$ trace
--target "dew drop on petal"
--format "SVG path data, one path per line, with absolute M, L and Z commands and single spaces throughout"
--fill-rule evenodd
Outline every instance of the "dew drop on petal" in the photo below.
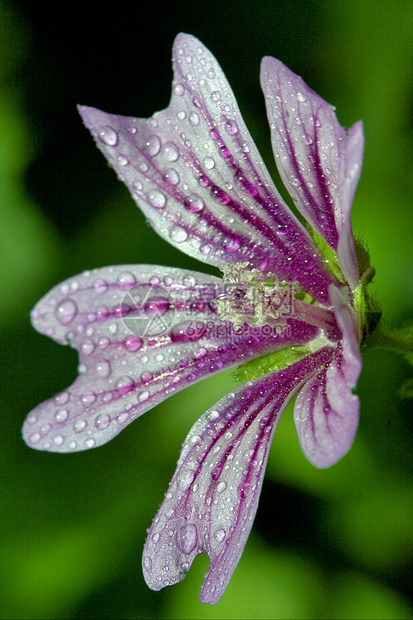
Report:
M 66 421 L 69 415 L 69 411 L 66 409 L 60 409 L 56 411 L 54 415 L 55 420 L 59 423 L 62 423 Z
M 89 405 L 93 404 L 96 400 L 97 396 L 96 396 L 95 392 L 92 391 L 84 393 L 81 397 L 81 400 L 84 405 Z
M 178 486 L 181 490 L 185 490 L 188 489 L 192 482 L 194 478 L 195 473 L 193 470 L 189 469 L 183 469 L 178 476 L 177 480 Z
M 95 446 L 95 440 L 93 438 L 89 438 L 84 441 L 85 448 L 91 448 Z
M 134 383 L 132 379 L 128 376 L 124 376 L 119 378 L 116 382 L 115 387 L 119 395 L 123 396 L 124 395 L 131 391 L 134 387 Z
M 151 560 L 150 556 L 144 556 L 143 561 L 144 568 L 149 572 L 152 570 L 152 558 Z
M 170 168 L 166 170 L 163 178 L 166 183 L 171 186 L 175 186 L 179 184 L 180 178 L 178 173 L 174 168 Z
M 166 198 L 165 196 L 161 191 L 157 190 L 153 190 L 148 193 L 148 200 L 151 205 L 157 208 L 161 209 L 165 207 L 166 202 Z
M 65 299 L 56 307 L 55 312 L 56 317 L 59 322 L 63 325 L 67 325 L 72 322 L 75 317 L 77 313 L 77 306 L 75 302 L 71 299 Z
M 145 402 L 149 397 L 149 391 L 145 390 L 138 394 L 138 401 L 141 402 Z
M 180 83 L 176 83 L 173 89 L 174 94 L 175 94 L 178 96 L 182 96 L 184 93 L 184 86 Z
M 222 543 L 226 536 L 226 533 L 224 529 L 220 528 L 221 529 L 216 530 L 214 534 L 214 537 L 217 542 Z
M 131 272 L 127 271 L 125 271 L 120 274 L 117 279 L 119 286 L 120 289 L 125 290 L 132 288 L 136 283 L 137 282 L 136 278 Z
M 108 146 L 112 146 L 113 147 L 117 145 L 119 140 L 117 132 L 113 128 L 109 126 L 104 126 L 99 130 L 98 137 L 100 141 L 104 144 Z
M 236 122 L 232 120 L 228 120 L 225 124 L 225 127 L 228 132 L 233 135 L 236 135 L 238 132 L 239 131 L 238 126 Z
M 199 115 L 195 112 L 191 112 L 189 115 L 189 120 L 191 124 L 191 125 L 195 126 L 199 125 L 200 120 Z
M 181 243 L 187 240 L 188 238 L 188 233 L 181 227 L 176 225 L 171 228 L 169 232 L 169 236 L 171 240 L 177 243 Z
M 226 249 L 228 252 L 233 253 L 238 251 L 241 246 L 241 244 L 238 238 L 234 237 L 228 237 L 225 241 Z
M 109 362 L 107 361 L 101 361 L 103 362 L 99 362 L 96 366 L 96 373 L 102 378 L 106 378 L 110 375 L 111 371 L 111 367 Z
M 111 422 L 111 417 L 107 414 L 99 414 L 95 419 L 95 427 L 99 430 L 104 430 L 109 426 Z
M 200 250 L 202 254 L 206 256 L 207 255 L 210 253 L 212 248 L 211 247 L 209 244 L 203 244 L 200 246 Z
M 124 344 L 125 349 L 131 352 L 133 352 L 137 351 L 141 348 L 143 343 L 142 339 L 137 336 L 130 336 L 125 339 Z
M 203 162 L 206 169 L 209 170 L 213 169 L 215 165 L 215 162 L 213 158 L 209 156 L 207 157 L 205 157 L 204 162 Z
M 157 135 L 153 134 L 147 139 L 145 144 L 146 150 L 149 156 L 153 157 L 158 154 L 161 148 L 161 141 L 160 139 Z
M 297 95 L 297 100 L 300 102 L 305 102 L 306 100 L 306 99 L 305 95 L 300 92 L 298 92 Z
M 179 157 L 179 153 L 178 149 L 174 143 L 172 142 L 166 142 L 163 148 L 163 152 L 165 156 L 168 161 L 173 162 L 177 161 Z
M 191 194 L 191 195 L 184 199 L 184 206 L 190 211 L 195 213 L 201 211 L 205 206 L 205 204 L 203 200 L 199 195 L 195 194 Z
M 188 524 L 181 527 L 178 533 L 177 542 L 178 546 L 182 552 L 186 554 L 190 554 L 195 548 L 197 543 L 198 538 L 197 527 L 193 524 Z
M 94 283 L 94 291 L 100 294 L 105 293 L 108 288 L 108 284 L 106 281 L 106 280 L 99 278 Z
M 95 345 L 93 341 L 89 340 L 86 340 L 82 343 L 81 348 L 82 352 L 86 355 L 90 355 L 94 350 L 95 349 Z
M 215 102 L 218 102 L 221 98 L 221 93 L 218 91 L 213 91 L 211 95 L 211 99 Z

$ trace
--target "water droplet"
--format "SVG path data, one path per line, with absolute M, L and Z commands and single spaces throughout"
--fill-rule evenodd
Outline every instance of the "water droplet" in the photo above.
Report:
M 123 272 L 118 276 L 117 281 L 119 284 L 119 288 L 123 290 L 126 290 L 132 288 L 137 282 L 136 278 L 131 272 L 127 271 L 126 271 L 124 272 Z
M 110 375 L 111 371 L 111 367 L 109 362 L 107 361 L 101 361 L 103 362 L 99 362 L 96 366 L 96 372 L 99 376 L 103 378 L 107 378 Z
M 59 446 L 63 444 L 64 443 L 64 439 L 63 436 L 59 435 L 58 435 L 54 437 L 53 441 L 55 445 Z
M 125 157 L 120 155 L 117 159 L 119 165 L 121 166 L 125 166 L 129 164 L 129 162 Z
M 195 548 L 197 543 L 198 537 L 197 529 L 195 525 L 191 524 L 188 524 L 181 527 L 179 531 L 178 536 L 177 544 L 181 551 L 186 554 L 190 554 Z
M 167 298 L 160 296 L 153 296 L 148 299 L 145 303 L 143 308 L 145 313 L 148 315 L 163 315 L 169 310 L 170 306 L 169 300 Z
M 125 424 L 127 421 L 129 417 L 129 414 L 126 412 L 122 412 L 118 414 L 117 413 L 116 419 L 119 424 Z
M 117 145 L 119 138 L 117 133 L 111 126 L 105 126 L 100 129 L 98 136 L 99 140 L 105 145 L 113 147 Z
M 237 123 L 233 120 L 228 120 L 225 125 L 226 130 L 230 133 L 230 134 L 235 135 L 238 133 L 239 129 Z
M 211 99 L 215 102 L 218 102 L 221 98 L 221 93 L 218 91 L 213 91 L 211 95 Z
M 73 428 L 74 432 L 79 433 L 83 431 L 86 427 L 87 426 L 87 422 L 84 420 L 78 420 L 73 424 Z
M 95 440 L 93 438 L 89 438 L 84 441 L 85 448 L 93 448 L 95 445 Z
M 203 162 L 206 169 L 209 170 L 213 169 L 215 165 L 215 162 L 213 158 L 208 156 L 207 158 L 206 156 Z
M 215 410 L 213 410 L 207 415 L 207 419 L 211 422 L 213 422 L 217 420 L 220 416 L 220 415 L 219 411 Z
M 95 349 L 95 345 L 93 341 L 89 340 L 87 340 L 82 343 L 81 348 L 82 352 L 86 355 L 90 355 L 94 350 Z
M 214 534 L 214 536 L 215 540 L 219 543 L 223 542 L 226 536 L 226 533 L 224 529 L 220 528 L 221 529 L 216 530 Z
M 122 396 L 133 390 L 134 386 L 134 383 L 132 379 L 128 376 L 123 376 L 118 379 L 115 385 L 116 391 L 117 389 L 118 394 Z
M 190 566 L 188 562 L 183 562 L 181 565 L 182 570 L 186 572 L 189 570 Z
M 85 405 L 89 405 L 93 404 L 96 400 L 97 397 L 95 392 L 91 391 L 84 393 L 81 398 L 82 403 Z
M 168 161 L 173 162 L 177 161 L 179 157 L 179 153 L 178 149 L 174 143 L 172 142 L 166 142 L 163 148 L 163 152 L 165 156 Z
M 66 404 L 69 400 L 69 393 L 66 391 L 55 396 L 54 400 L 55 400 L 56 405 L 62 405 Z
M 149 391 L 145 390 L 141 392 L 140 392 L 137 397 L 139 402 L 143 402 L 147 400 L 148 400 L 150 393 L 149 395 Z
M 98 278 L 94 283 L 94 291 L 99 294 L 105 293 L 108 288 L 108 284 L 105 279 Z
M 226 249 L 228 252 L 233 253 L 237 252 L 241 246 L 241 243 L 238 238 L 234 237 L 229 237 L 225 239 L 225 243 Z
M 73 300 L 69 299 L 65 299 L 56 307 L 55 311 L 55 315 L 58 321 L 63 325 L 67 325 L 72 322 L 75 317 L 77 313 L 77 305 Z
M 227 147 L 226 146 L 222 146 L 220 149 L 220 155 L 225 159 L 227 159 L 231 157 L 231 153 Z
M 178 185 L 179 183 L 180 178 L 178 173 L 174 168 L 170 168 L 165 171 L 165 173 L 163 177 L 164 181 L 169 185 L 174 186 Z
M 143 561 L 143 565 L 145 570 L 149 572 L 151 572 L 152 568 L 152 561 L 150 557 L 148 556 L 144 556 Z
M 205 204 L 202 198 L 197 194 L 191 194 L 191 195 L 186 198 L 185 197 L 184 204 L 185 208 L 194 213 L 201 211 L 205 206 Z
M 188 233 L 181 227 L 176 225 L 171 228 L 169 232 L 169 236 L 171 240 L 177 243 L 181 243 L 187 240 L 188 238 Z
M 177 118 L 182 121 L 183 120 L 186 118 L 186 112 L 183 110 L 182 110 L 177 113 Z
M 137 351 L 141 348 L 143 343 L 142 339 L 136 336 L 130 336 L 125 339 L 124 344 L 125 349 L 129 351 L 129 352 L 133 352 Z
M 216 485 L 216 489 L 218 493 L 222 493 L 227 487 L 227 485 L 225 481 L 221 481 Z
M 200 250 L 203 255 L 208 255 L 211 251 L 212 248 L 211 247 L 209 244 L 203 244 L 200 246 Z
M 35 433 L 30 436 L 29 440 L 31 444 L 35 444 L 39 442 L 41 438 L 41 436 L 39 433 Z
M 179 83 L 176 83 L 173 89 L 175 95 L 176 94 L 177 96 L 181 96 L 184 94 L 185 90 L 183 84 Z
M 107 414 L 100 414 L 102 415 L 98 415 L 95 419 L 95 426 L 100 432 L 100 430 L 104 430 L 109 426 L 111 422 L 111 417 Z
M 191 112 L 189 115 L 189 120 L 192 125 L 195 126 L 199 125 L 200 121 L 199 115 L 195 112 Z
M 151 372 L 147 371 L 143 373 L 142 373 L 140 377 L 142 383 L 146 383 L 150 382 L 153 378 L 153 376 Z
M 298 92 L 297 95 L 297 100 L 300 102 L 305 102 L 307 100 L 305 96 L 305 95 L 300 92 Z
M 72 440 L 72 441 L 69 442 L 68 447 L 71 450 L 75 450 L 77 447 L 77 442 Z
M 161 141 L 159 137 L 157 135 L 153 134 L 153 135 L 149 136 L 145 144 L 146 150 L 148 154 L 148 155 L 152 157 L 157 155 L 159 152 L 161 148 Z
M 192 482 L 194 478 L 195 473 L 193 470 L 189 469 L 185 469 L 180 472 L 180 473 L 177 478 L 177 482 L 178 486 L 181 490 L 185 490 L 188 489 Z
M 66 421 L 69 415 L 69 411 L 66 409 L 59 409 L 61 410 L 57 410 L 54 415 L 55 420 L 59 423 L 62 423 Z
M 161 191 L 157 190 L 153 190 L 148 193 L 148 200 L 151 205 L 155 207 L 160 209 L 165 207 L 166 202 L 166 198 L 165 196 Z

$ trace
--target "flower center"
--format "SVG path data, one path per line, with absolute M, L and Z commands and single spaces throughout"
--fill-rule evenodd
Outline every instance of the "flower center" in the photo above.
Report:
M 270 272 L 264 273 L 255 268 L 247 269 L 249 262 L 244 262 L 231 265 L 224 265 L 223 270 L 223 280 L 225 284 L 225 291 L 214 301 L 219 316 L 222 320 L 231 322 L 236 326 L 241 326 L 245 323 L 251 326 L 260 327 L 267 325 L 274 327 L 279 334 L 285 329 L 287 318 L 292 316 L 294 311 L 293 296 L 300 290 L 297 282 L 280 281 L 276 275 Z

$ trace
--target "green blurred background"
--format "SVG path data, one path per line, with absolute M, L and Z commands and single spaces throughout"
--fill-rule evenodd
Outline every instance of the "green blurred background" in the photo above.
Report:
M 366 146 L 364 167 L 353 210 L 354 231 L 367 242 L 377 274 L 373 287 L 389 326 L 403 326 L 412 312 L 412 79 L 413 3 L 409 0 L 341 0 L 291 0 L 129 3 L 35 3 L 27 1 L 0 3 L 1 295 L 1 474 L 1 619 L 250 618 L 409 618 L 412 571 L 413 523 L 411 402 L 399 398 L 398 390 L 411 371 L 401 358 L 389 352 L 368 351 L 357 390 L 361 400 L 361 424 L 353 449 L 340 463 L 325 472 L 314 469 L 300 453 L 289 408 L 276 433 L 256 520 L 247 547 L 222 601 L 214 608 L 198 603 L 199 589 L 209 560 L 199 555 L 183 583 L 155 594 L 146 587 L 141 574 L 141 553 L 146 531 L 169 484 L 185 434 L 200 414 L 235 384 L 231 371 L 185 390 L 144 416 L 107 445 L 96 450 L 70 455 L 44 454 L 28 449 L 20 438 L 20 426 L 30 409 L 75 380 L 76 354 L 33 332 L 28 311 L 54 284 L 87 268 L 124 263 L 156 263 L 207 270 L 157 238 L 100 155 L 77 115 L 75 103 L 89 104 L 111 112 L 145 117 L 169 104 L 172 42 L 179 30 L 197 35 L 218 58 L 233 87 L 246 120 L 270 168 L 274 172 L 266 117 L 258 79 L 261 56 L 277 56 L 337 108 L 338 120 L 347 127 L 360 118 L 365 122 Z

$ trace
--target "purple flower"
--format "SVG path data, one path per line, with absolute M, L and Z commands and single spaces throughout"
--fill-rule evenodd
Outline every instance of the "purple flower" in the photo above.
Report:
M 211 559 L 199 600 L 213 605 L 221 598 L 242 553 L 255 516 L 269 450 L 277 424 L 289 401 L 295 396 L 294 419 L 303 452 L 316 467 L 330 467 L 350 449 L 358 424 L 359 400 L 352 392 L 361 370 L 359 343 L 367 331 L 366 286 L 373 275 L 364 251 L 359 250 L 359 268 L 350 220 L 351 205 L 361 167 L 363 144 L 362 124 L 357 122 L 347 133 L 338 123 L 333 108 L 279 61 L 269 57 L 262 60 L 261 76 L 276 163 L 285 187 L 309 227 L 305 228 L 280 197 L 245 126 L 233 94 L 216 60 L 196 38 L 180 33 L 173 49 L 174 79 L 171 105 L 148 120 L 118 116 L 81 106 L 79 110 L 98 145 L 156 231 L 171 244 L 224 272 L 221 278 L 182 269 L 148 265 L 123 265 L 87 271 L 55 287 L 37 305 L 31 315 L 36 330 L 79 350 L 79 376 L 69 389 L 40 405 L 29 414 L 22 431 L 29 447 L 65 453 L 105 444 L 137 417 L 180 389 L 224 369 L 241 365 L 237 377 L 246 381 L 217 402 L 195 423 L 186 439 L 170 487 L 148 534 L 143 556 L 143 569 L 148 586 L 156 590 L 182 580 L 196 555 L 205 551 Z

